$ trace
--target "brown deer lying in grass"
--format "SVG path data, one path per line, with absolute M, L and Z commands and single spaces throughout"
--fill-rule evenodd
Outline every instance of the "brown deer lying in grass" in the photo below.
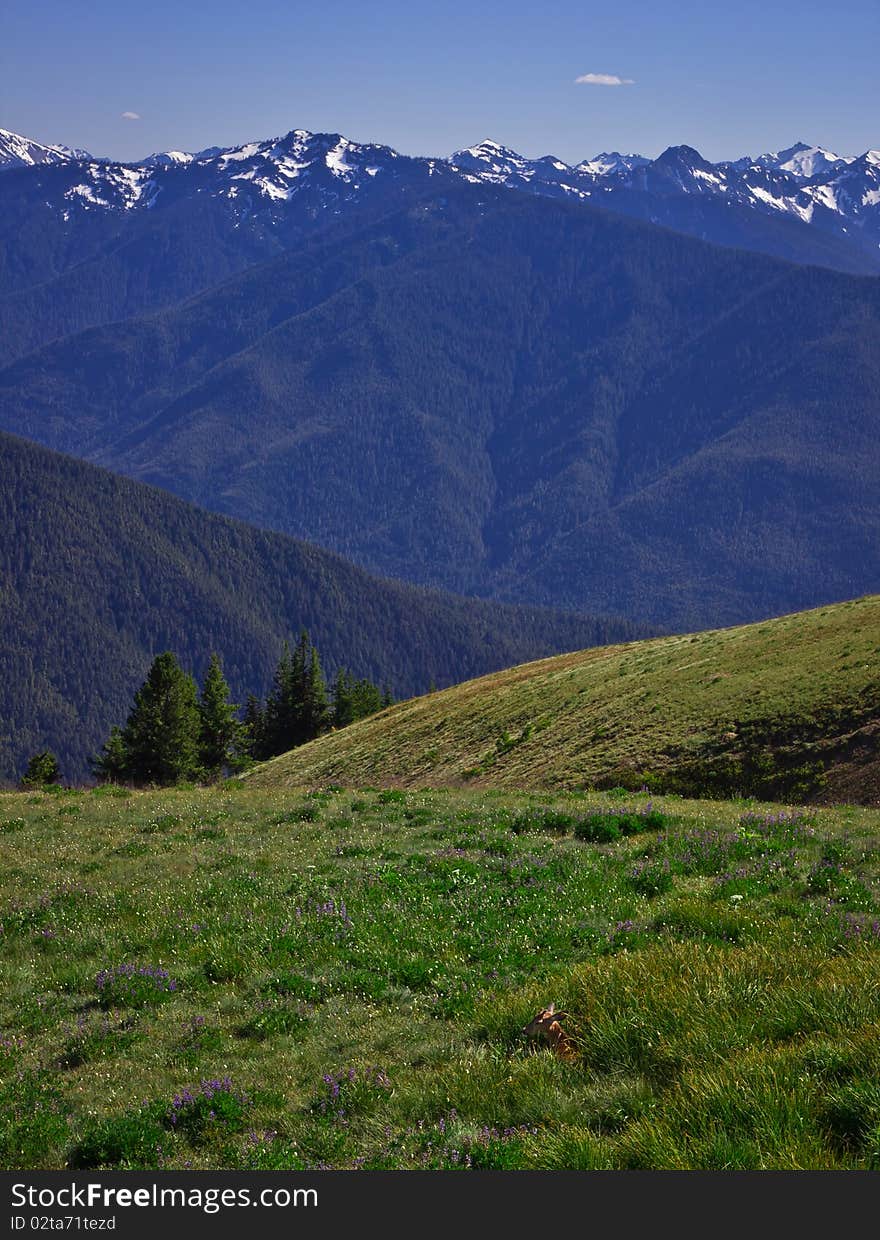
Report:
M 524 1035 L 534 1040 L 540 1040 L 550 1047 L 559 1058 L 570 1060 L 576 1058 L 577 1052 L 575 1045 L 562 1028 L 561 1021 L 568 1018 L 566 1013 L 556 1011 L 554 1003 L 547 1008 L 543 1009 L 521 1030 Z

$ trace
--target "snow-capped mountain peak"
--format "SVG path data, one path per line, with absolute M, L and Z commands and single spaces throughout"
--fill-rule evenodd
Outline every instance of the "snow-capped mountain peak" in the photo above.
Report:
M 0 128 L 0 170 L 34 166 L 40 164 L 54 163 L 93 158 L 88 152 L 78 149 L 72 149 L 60 144 L 51 145 L 38 142 L 8 130 Z
M 189 164 L 199 157 L 193 153 L 174 150 L 154 153 L 139 161 L 144 167 L 165 167 Z
M 812 146 L 799 141 L 792 147 L 773 154 L 762 156 L 760 162 L 779 171 L 787 172 L 806 181 L 818 175 L 832 172 L 853 161 L 854 157 L 838 155 L 820 146 Z
M 485 139 L 475 145 L 453 153 L 449 161 L 453 167 L 470 172 L 476 172 L 484 179 L 502 182 L 512 174 L 523 173 L 531 162 L 516 152 L 490 139 Z
M 637 154 L 623 154 L 617 151 L 600 153 L 591 159 L 583 161 L 576 166 L 578 170 L 592 176 L 606 176 L 611 174 L 630 171 L 634 168 L 646 165 L 651 162 L 648 158 Z
M 340 134 L 294 129 L 281 136 L 224 148 L 212 147 L 193 153 L 172 148 L 133 163 L 112 162 L 61 146 L 39 143 L 0 129 L 0 170 L 56 165 L 48 206 L 57 205 L 66 221 L 83 212 L 151 209 L 197 194 L 220 201 L 237 227 L 281 226 L 289 211 L 297 209 L 313 222 L 326 210 L 337 213 L 371 197 L 394 203 L 396 187 L 423 188 L 438 181 L 489 184 L 545 197 L 594 203 L 689 231 L 695 217 L 690 198 L 721 202 L 726 210 L 784 218 L 831 232 L 847 246 L 854 244 L 875 259 L 880 247 L 880 151 L 873 149 L 859 156 L 841 156 L 828 149 L 802 142 L 762 156 L 712 163 L 689 145 L 668 146 L 656 159 L 607 150 L 572 167 L 552 154 L 531 158 L 488 138 L 443 160 L 404 156 L 387 146 L 356 142 Z M 711 240 L 714 232 L 703 221 L 699 234 Z
M 469 154 L 476 158 L 488 157 L 499 158 L 507 158 L 512 157 L 516 159 L 522 159 L 515 151 L 500 144 L 491 139 L 486 138 L 473 146 L 453 154 L 452 159 L 454 160 L 459 156 Z

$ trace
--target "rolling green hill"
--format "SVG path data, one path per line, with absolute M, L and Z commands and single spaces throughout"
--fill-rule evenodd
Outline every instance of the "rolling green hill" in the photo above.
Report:
M 746 793 L 792 799 L 825 799 L 880 804 L 880 596 L 871 596 L 746 626 L 633 642 L 544 659 L 408 701 L 261 766 L 248 777 L 258 785 L 393 784 L 409 787 L 440 787 L 464 784 L 517 788 L 646 787 L 660 791 L 719 794 Z
M 0 782 L 19 776 L 28 755 L 47 746 L 57 751 L 66 779 L 81 779 L 113 723 L 122 723 L 154 655 L 168 648 L 201 677 L 211 650 L 219 652 L 237 701 L 267 691 L 283 640 L 307 627 L 330 672 L 340 664 L 391 688 L 396 697 L 496 668 L 516 660 L 633 634 L 632 625 L 456 597 L 374 577 L 338 556 L 299 541 L 206 513 L 170 495 L 0 433 Z

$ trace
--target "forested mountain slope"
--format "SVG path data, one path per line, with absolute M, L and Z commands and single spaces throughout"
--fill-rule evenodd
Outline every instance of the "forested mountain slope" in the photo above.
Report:
M 880 587 L 880 280 L 800 267 L 706 244 L 585 206 L 469 185 L 407 205 L 363 229 L 284 254 L 161 314 L 89 330 L 41 349 L 0 372 L 0 426 L 171 490 L 210 509 L 317 541 L 378 572 L 457 591 L 605 613 L 675 628 L 741 621 L 869 591 Z
M 344 665 L 403 696 L 543 653 L 621 637 L 635 630 L 626 624 L 455 597 L 373 577 L 339 557 L 299 541 L 201 511 L 172 496 L 7 435 L 0 435 L 0 782 L 19 776 L 27 755 L 48 746 L 58 752 L 66 778 L 82 778 L 113 723 L 122 723 L 154 654 L 170 648 L 201 677 L 212 649 L 219 653 L 238 702 L 249 692 L 266 693 L 283 641 L 306 626 L 330 670 Z

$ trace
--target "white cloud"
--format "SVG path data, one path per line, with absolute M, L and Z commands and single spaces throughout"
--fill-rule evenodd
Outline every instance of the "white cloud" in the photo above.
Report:
M 579 76 L 575 80 L 575 84 L 581 84 L 605 86 L 622 86 L 634 84 L 634 80 L 630 79 L 622 78 L 616 75 L 599 73 L 590 73 Z
M 125 111 L 121 114 L 121 118 L 126 120 L 133 121 L 141 119 L 140 114 L 133 111 Z

